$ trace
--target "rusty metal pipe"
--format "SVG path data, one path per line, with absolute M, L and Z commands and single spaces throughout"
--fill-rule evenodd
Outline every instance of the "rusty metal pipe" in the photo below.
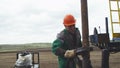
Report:
M 105 21 L 106 25 L 105 23 L 106 27 L 106 31 L 107 35 L 109 32 L 108 28 L 109 30 L 108 25 L 108 19 L 109 18 L 105 17 Z
M 85 48 L 89 47 L 89 32 L 88 19 L 88 13 L 87 4 L 87 0 L 81 0 L 81 10 L 82 24 L 82 43 L 83 47 L 87 47 Z M 88 52 L 84 55 L 82 65 L 82 68 L 92 68 L 91 62 L 90 59 L 90 53 Z
M 84 48 L 85 45 L 85 47 L 88 46 L 89 46 L 89 38 L 88 40 L 89 36 L 88 23 L 88 13 L 87 4 L 87 0 L 81 0 L 81 9 L 82 23 L 82 38 L 83 42 L 82 40 L 83 44 L 82 42 Z

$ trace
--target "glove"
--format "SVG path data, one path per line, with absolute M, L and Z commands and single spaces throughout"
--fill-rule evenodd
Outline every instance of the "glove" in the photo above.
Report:
M 69 58 L 71 58 L 75 56 L 75 50 L 67 50 L 64 55 L 64 57 Z

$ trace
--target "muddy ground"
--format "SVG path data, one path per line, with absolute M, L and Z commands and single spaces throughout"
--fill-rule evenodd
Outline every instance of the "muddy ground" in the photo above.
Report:
M 52 51 L 41 51 L 43 52 L 39 52 L 40 56 L 39 59 L 40 57 L 40 68 L 58 68 L 57 57 L 50 52 Z M 16 60 L 16 53 L 0 53 L 0 68 L 13 68 L 14 64 Z M 91 60 L 93 68 L 101 68 L 101 51 L 99 50 L 95 51 L 93 51 L 89 54 L 91 55 Z M 111 54 L 110 56 L 109 65 L 110 63 L 110 68 L 120 68 L 120 53 L 115 53 L 117 54 Z

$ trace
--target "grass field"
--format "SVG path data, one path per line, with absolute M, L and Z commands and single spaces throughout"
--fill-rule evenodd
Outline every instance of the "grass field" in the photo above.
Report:
M 50 48 L 51 47 L 51 43 L 29 43 L 27 44 L 8 44 L 0 45 L 0 52 L 13 51 L 24 50 L 29 49 L 42 48 Z

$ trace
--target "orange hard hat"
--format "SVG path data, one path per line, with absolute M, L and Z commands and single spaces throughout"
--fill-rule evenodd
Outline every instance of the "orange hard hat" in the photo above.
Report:
M 74 25 L 76 20 L 75 19 L 73 16 L 74 15 L 69 14 L 64 17 L 64 22 L 62 23 L 66 26 Z

